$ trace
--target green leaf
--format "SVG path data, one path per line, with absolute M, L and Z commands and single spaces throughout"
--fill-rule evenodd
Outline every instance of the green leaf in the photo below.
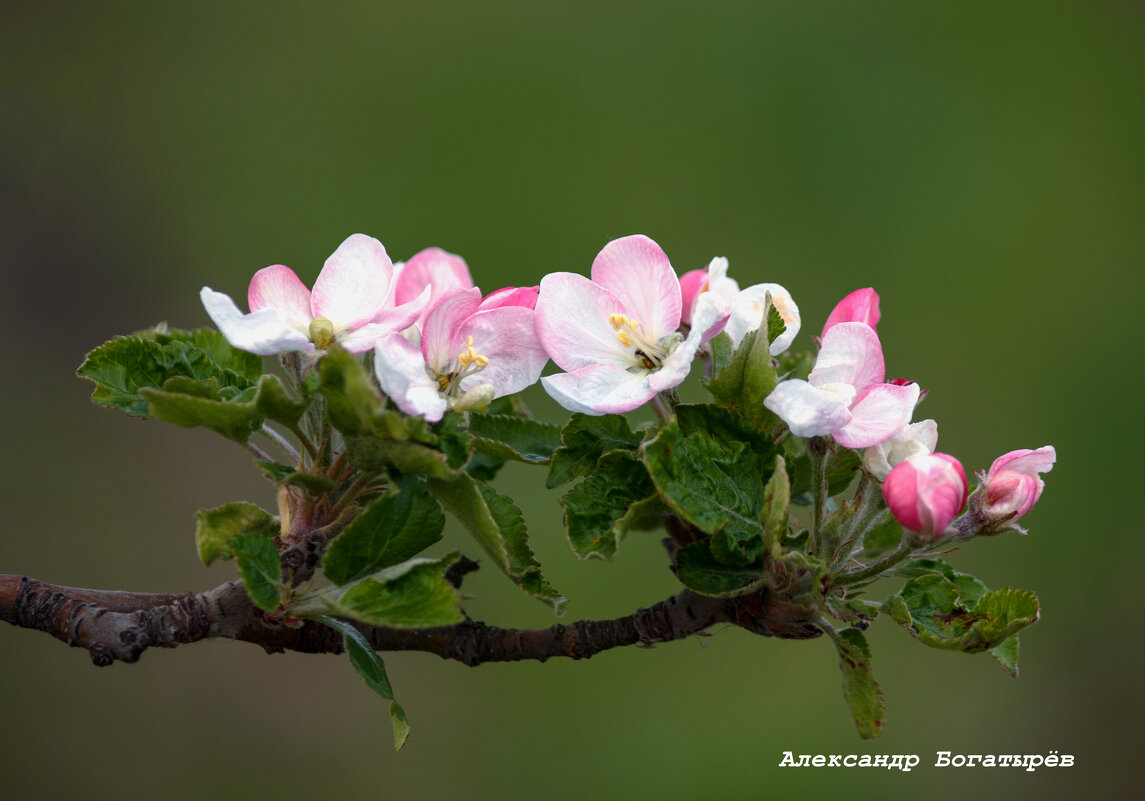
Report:
M 768 434 L 779 424 L 779 419 L 762 404 L 764 400 L 776 386 L 778 379 L 769 351 L 769 343 L 766 332 L 757 329 L 748 333 L 741 342 L 728 364 L 706 383 L 708 388 L 718 405 L 735 411 L 761 433 Z
M 364 635 L 348 623 L 323 614 L 315 619 L 337 631 L 343 635 L 343 647 L 353 668 L 363 679 L 368 687 L 385 700 L 389 701 L 393 730 L 395 751 L 400 751 L 409 736 L 410 728 L 403 708 L 397 703 L 383 662 Z
M 778 311 L 773 305 L 769 304 L 767 318 L 767 337 L 769 343 L 774 342 L 786 331 L 786 325 Z
M 323 594 L 322 599 L 330 611 L 340 616 L 354 619 L 373 625 L 395 628 L 423 628 L 452 625 L 465 619 L 460 607 L 457 591 L 445 577 L 445 573 L 458 557 L 456 552 L 436 560 L 416 558 L 378 572 L 373 576 L 344 587 L 335 587 Z
M 533 464 L 548 464 L 555 450 L 561 446 L 561 429 L 557 426 L 531 419 L 507 415 L 490 414 L 473 412 L 469 414 L 468 429 L 474 437 L 477 449 L 502 458 Z
M 379 422 L 384 418 L 383 399 L 360 360 L 337 346 L 332 346 L 319 361 L 317 373 L 318 377 L 318 391 L 326 400 L 330 422 L 337 430 L 347 435 L 379 433 Z M 398 430 L 403 428 L 399 419 L 392 421 Z
M 764 486 L 771 476 L 773 464 L 770 454 L 765 455 L 741 442 L 724 442 L 700 433 L 685 435 L 676 424 L 664 428 L 641 448 L 649 474 L 666 505 L 693 525 L 714 536 L 712 551 L 716 558 L 730 565 L 741 566 L 751 564 L 760 556 L 764 548 L 761 515 L 764 504 Z
M 595 468 L 597 461 L 604 453 L 619 450 L 634 451 L 643 439 L 643 434 L 633 432 L 629 426 L 627 419 L 620 415 L 591 416 L 581 413 L 574 413 L 561 432 L 561 444 L 552 455 L 549 475 L 546 484 L 551 489 L 589 473 Z
M 630 451 L 618 450 L 600 456 L 597 469 L 561 499 L 569 545 L 580 559 L 596 558 L 610 560 L 615 556 L 621 537 L 648 509 L 645 501 L 656 496 L 656 489 L 640 461 Z M 636 507 L 633 517 L 628 515 Z
M 245 377 L 251 383 L 255 383 L 263 372 L 263 360 L 261 356 L 232 347 L 221 333 L 211 328 L 203 328 L 192 330 L 168 329 L 164 323 L 154 328 L 138 332 L 134 336 L 154 340 L 162 346 L 177 342 L 184 343 L 204 351 L 212 362 L 224 369 Z
M 1017 678 L 1019 674 L 1018 664 L 1019 650 L 1019 636 L 1015 634 L 988 651 L 1002 669 L 1013 678 Z
M 418 475 L 443 479 L 453 479 L 459 472 L 449 465 L 447 455 L 428 446 L 409 440 L 383 438 L 372 435 L 345 436 L 346 447 L 350 455 L 350 462 L 356 467 L 367 472 L 381 472 L 393 466 L 406 475 Z
M 786 380 L 794 378 L 806 380 L 814 366 L 815 355 L 809 351 L 795 352 L 788 350 L 778 357 L 777 373 L 781 379 Z
M 743 567 L 730 567 L 714 559 L 707 542 L 694 542 L 676 551 L 676 575 L 684 585 L 693 591 L 703 595 L 720 598 L 738 597 L 757 591 L 766 583 L 762 562 Z
M 519 511 L 509 500 L 467 474 L 463 473 L 452 479 L 430 478 L 426 484 L 428 489 L 446 509 L 463 525 L 503 572 L 526 592 L 550 605 L 559 614 L 567 602 L 541 577 L 540 566 L 528 544 L 525 527 Z
M 323 561 L 323 570 L 328 579 L 336 585 L 346 584 L 408 560 L 441 539 L 445 517 L 440 506 L 424 487 L 425 483 L 405 477 L 399 493 L 384 495 L 371 503 L 346 529 L 331 542 Z
M 958 594 L 960 603 L 966 607 L 973 606 L 987 591 L 987 587 L 979 580 L 970 574 L 958 572 L 942 559 L 933 557 L 915 559 L 892 569 L 891 574 L 908 578 L 930 575 L 939 575 L 953 583 Z
M 168 339 L 165 344 L 148 337 L 133 336 L 115 338 L 89 353 L 77 372 L 79 376 L 96 384 L 92 399 L 95 404 L 119 409 L 135 416 L 150 417 L 148 401 L 139 393 L 142 388 L 160 389 L 169 379 L 180 377 L 202 382 L 213 381 L 219 389 L 230 388 L 241 391 L 253 386 L 253 381 L 247 374 L 236 372 L 215 362 L 206 351 L 186 341 Z
M 260 608 L 268 611 L 276 608 L 282 599 L 284 587 L 281 577 L 282 571 L 278 552 L 273 541 L 260 532 L 244 532 L 230 539 L 226 546 L 234 557 L 246 591 L 252 602 Z
M 294 401 L 276 375 L 267 374 L 261 377 L 258 386 L 236 393 L 230 388 L 219 386 L 214 378 L 204 381 L 178 376 L 168 379 L 161 389 L 141 388 L 138 393 L 149 403 L 149 415 L 184 427 L 204 426 L 242 444 L 261 427 L 263 419 L 269 417 L 288 426 L 294 426 L 306 409 L 307 403 Z
M 855 628 L 848 628 L 838 632 L 832 639 L 838 651 L 839 663 L 843 678 L 843 692 L 860 735 L 864 739 L 872 739 L 879 736 L 885 721 L 885 704 L 882 692 L 874 678 L 871 666 L 869 647 L 861 631 Z
M 266 476 L 276 483 L 300 488 L 313 497 L 317 497 L 332 490 L 337 486 L 336 482 L 323 476 L 298 471 L 291 466 L 272 461 L 256 459 L 253 460 Z
M 932 647 L 976 653 L 1000 646 L 1019 631 L 1037 620 L 1039 613 L 1037 597 L 1031 591 L 1006 588 L 981 594 L 974 601 L 963 599 L 960 593 L 965 592 L 972 599 L 981 591 L 982 584 L 970 576 L 954 582 L 940 573 L 932 572 L 910 579 L 899 592 L 884 603 L 883 609 L 920 641 Z
M 731 338 L 726 332 L 722 332 L 710 340 L 709 339 L 708 345 L 712 360 L 712 374 L 718 374 L 730 361 L 734 352 L 734 346 Z
M 775 468 L 764 490 L 764 507 L 762 519 L 764 547 L 774 559 L 779 557 L 783 543 L 788 531 L 788 510 L 790 498 L 790 485 L 783 457 L 776 455 L 775 460 Z
M 195 536 L 196 547 L 200 558 L 205 565 L 209 565 L 220 556 L 231 557 L 225 546 L 230 540 L 242 533 L 253 533 L 265 538 L 273 538 L 278 532 L 278 521 L 268 513 L 253 504 L 243 502 L 227 503 L 219 508 L 196 511 L 197 524 Z
M 722 442 L 744 442 L 765 456 L 776 450 L 769 434 L 764 434 L 747 424 L 743 417 L 729 410 L 713 404 L 678 404 L 675 409 L 678 424 L 684 435 L 703 434 Z

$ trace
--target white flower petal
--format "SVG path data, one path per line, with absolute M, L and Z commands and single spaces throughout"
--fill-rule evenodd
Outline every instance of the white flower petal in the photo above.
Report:
M 792 434 L 802 437 L 823 436 L 833 433 L 850 422 L 852 415 L 846 404 L 800 379 L 790 379 L 780 383 L 764 401 L 764 405 L 782 419 L 788 426 Z
M 272 355 L 292 351 L 313 352 L 314 348 L 307 336 L 292 326 L 278 309 L 268 307 L 245 316 L 229 296 L 204 287 L 201 291 L 200 296 L 205 309 L 220 331 L 233 347 L 259 355 Z
M 439 421 L 449 406 L 438 390 L 438 384 L 428 373 L 420 350 L 399 334 L 389 334 L 376 344 L 374 369 L 383 390 L 406 414 L 423 416 L 429 422 Z
M 637 408 L 651 399 L 656 393 L 649 386 L 647 372 L 630 372 L 622 367 L 610 365 L 591 365 L 575 371 L 543 377 L 541 381 L 546 391 L 562 406 L 568 410 L 593 415 L 627 412 Z

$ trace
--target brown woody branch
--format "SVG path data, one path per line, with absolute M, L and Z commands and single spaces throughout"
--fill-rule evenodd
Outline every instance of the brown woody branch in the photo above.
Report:
M 74 647 L 86 648 L 96 666 L 107 666 L 116 661 L 135 662 L 148 647 L 174 647 L 213 638 L 227 638 L 258 644 L 268 652 L 339 653 L 343 647 L 340 633 L 310 620 L 294 626 L 271 620 L 249 601 L 239 581 L 231 582 L 199 594 L 156 594 L 89 590 L 52 585 L 27 577 L 0 574 L 0 620 L 25 628 L 42 631 Z M 800 639 L 820 636 L 810 609 L 769 598 L 766 591 L 736 599 L 715 599 L 685 591 L 647 608 L 614 620 L 584 621 L 535 630 L 502 629 L 471 620 L 452 626 L 421 629 L 397 629 L 358 625 L 377 651 L 423 651 L 472 666 L 488 662 L 528 660 L 544 661 L 557 656 L 582 659 L 619 646 L 662 643 L 685 638 L 721 623 L 735 624 L 761 635 Z

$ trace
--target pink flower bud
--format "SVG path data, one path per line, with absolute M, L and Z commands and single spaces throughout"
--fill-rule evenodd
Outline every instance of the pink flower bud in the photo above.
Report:
M 842 299 L 834 308 L 828 317 L 820 336 L 824 336 L 831 327 L 839 323 L 848 322 L 861 322 L 874 329 L 880 319 L 879 296 L 873 288 L 862 288 L 852 292 Z
M 1004 520 L 1011 522 L 1031 511 L 1045 487 L 1039 473 L 1050 471 L 1056 460 L 1056 452 L 1052 446 L 1044 446 L 1036 450 L 1022 449 L 1010 452 L 996 459 L 985 476 L 980 476 L 984 490 L 976 491 L 973 506 L 976 513 L 986 523 Z
M 707 289 L 708 275 L 707 267 L 686 272 L 680 279 L 680 285 L 682 296 L 682 322 L 690 325 L 692 314 L 696 300 L 701 293 Z
M 945 532 L 967 500 L 967 482 L 962 465 L 954 457 L 941 453 L 916 455 L 900 463 L 889 472 L 882 486 L 884 499 L 897 521 L 909 530 L 931 537 L 937 537 Z

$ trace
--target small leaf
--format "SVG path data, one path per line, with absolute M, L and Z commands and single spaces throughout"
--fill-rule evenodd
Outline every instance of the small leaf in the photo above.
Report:
M 828 455 L 825 472 L 828 484 L 828 495 L 833 496 L 844 492 L 856 476 L 861 460 L 857 451 L 839 447 Z M 810 504 L 811 478 L 810 456 L 806 448 L 805 441 L 789 437 L 788 442 L 801 444 L 800 450 L 794 453 L 789 452 L 786 458 L 791 472 L 791 489 L 792 497 L 807 496 Z M 896 538 L 894 545 L 899 544 Z
M 361 361 L 338 346 L 332 346 L 318 363 L 318 391 L 326 400 L 330 422 L 337 430 L 347 435 L 377 433 L 376 422 L 383 412 L 383 399 Z
M 832 639 L 838 651 L 839 663 L 843 678 L 843 692 L 860 735 L 864 739 L 872 739 L 879 736 L 885 721 L 885 704 L 882 692 L 874 678 L 871 666 L 869 647 L 861 631 L 855 628 L 848 628 L 838 632 Z
M 351 463 L 360 470 L 373 473 L 381 472 L 393 466 L 406 475 L 418 475 L 449 480 L 459 473 L 449 465 L 447 455 L 428 446 L 409 440 L 386 438 L 370 435 L 348 436 L 345 440 Z
M 346 529 L 331 542 L 323 561 L 323 570 L 328 579 L 336 585 L 343 585 L 406 561 L 440 540 L 444 524 L 444 515 L 439 504 L 425 489 L 424 483 L 411 478 L 405 478 L 398 493 L 384 495 L 371 503 Z
M 200 510 L 196 513 L 197 523 L 195 537 L 196 547 L 200 558 L 205 565 L 209 565 L 220 556 L 229 558 L 230 554 L 225 551 L 225 544 L 241 533 L 254 533 L 266 538 L 275 536 L 278 532 L 278 523 L 271 515 L 253 504 L 236 501 L 211 510 Z
M 615 556 L 621 538 L 638 518 L 628 518 L 628 514 L 637 504 L 656 497 L 656 489 L 639 459 L 628 451 L 618 449 L 600 457 L 596 470 L 564 496 L 560 501 L 565 510 L 565 524 L 570 547 L 580 559 L 596 558 L 610 560 Z M 642 505 L 636 514 L 641 514 L 648 508 Z
M 676 553 L 676 574 L 680 581 L 689 589 L 700 594 L 720 598 L 738 597 L 757 591 L 766 583 L 762 563 L 744 567 L 731 567 L 715 560 L 706 542 L 695 542 L 681 548 Z
M 241 375 L 254 384 L 263 372 L 263 357 L 232 347 L 219 331 L 209 328 L 190 330 L 170 329 L 164 324 L 154 328 L 138 332 L 136 336 L 153 340 L 162 345 L 178 342 L 186 343 L 205 352 L 210 360 L 222 368 Z
M 710 340 L 709 339 L 708 346 L 712 360 L 712 374 L 718 374 L 730 361 L 734 351 L 734 346 L 731 338 L 726 332 L 722 332 Z
M 552 454 L 549 474 L 546 484 L 550 489 L 592 472 L 599 458 L 605 453 L 617 450 L 634 451 L 643 439 L 643 434 L 632 431 L 626 418 L 620 415 L 592 416 L 575 412 L 561 431 L 561 445 Z
M 466 473 L 452 480 L 429 479 L 426 486 L 448 511 L 463 525 L 503 572 L 526 592 L 548 604 L 559 614 L 567 601 L 553 590 L 541 574 L 541 569 L 527 541 L 527 533 L 519 511 L 511 501 Z
M 346 587 L 331 588 L 321 596 L 329 610 L 340 616 L 354 619 L 373 625 L 395 628 L 423 628 L 451 625 L 465 620 L 460 608 L 457 591 L 443 575 L 458 558 L 457 552 L 435 560 L 415 558 L 376 573 L 373 577 L 364 579 Z
M 991 655 L 1002 669 L 1013 678 L 1018 678 L 1019 637 L 1016 633 L 994 648 L 988 650 Z
M 337 631 L 343 635 L 343 647 L 352 666 L 363 679 L 368 687 L 385 700 L 389 701 L 393 730 L 395 751 L 400 751 L 409 736 L 410 729 L 403 708 L 397 703 L 383 662 L 362 633 L 348 623 L 323 614 L 315 619 Z
M 768 434 L 778 425 L 779 419 L 762 404 L 764 400 L 776 386 L 778 379 L 769 351 L 769 343 L 766 332 L 758 329 L 747 333 L 726 366 L 707 382 L 707 387 L 718 405 L 734 411 L 761 433 Z
M 474 437 L 477 449 L 504 458 L 532 464 L 548 464 L 554 452 L 561 444 L 561 429 L 554 425 L 531 419 L 507 415 L 487 414 L 474 412 L 469 414 L 468 429 Z
M 790 498 L 790 486 L 783 456 L 775 456 L 775 469 L 764 490 L 764 507 L 762 521 L 764 546 L 773 558 L 777 558 L 781 552 L 784 539 L 788 531 L 788 509 Z
M 247 532 L 238 535 L 228 541 L 226 547 L 234 557 L 247 594 L 255 605 L 267 611 L 275 609 L 281 601 L 284 587 L 281 577 L 282 570 L 278 552 L 272 540 L 257 532 Z
M 225 387 L 220 388 L 214 378 L 203 382 L 180 376 L 169 378 L 161 389 L 141 388 L 138 393 L 147 401 L 150 416 L 185 427 L 203 426 L 239 443 L 245 443 L 253 432 L 261 427 L 263 418 L 270 418 L 292 427 L 305 411 L 308 403 L 293 401 L 277 376 L 268 374 L 261 377 L 257 388 L 249 388 L 237 394 Z

